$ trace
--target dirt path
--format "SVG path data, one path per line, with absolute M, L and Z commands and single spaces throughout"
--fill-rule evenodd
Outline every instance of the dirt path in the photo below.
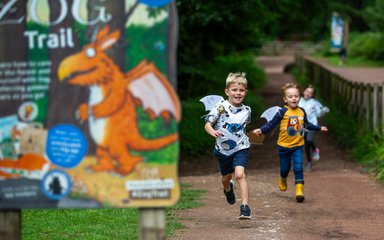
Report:
M 301 239 L 305 240 L 328 239 L 384 239 L 383 219 L 384 215 L 384 187 L 370 179 L 368 175 L 361 173 L 361 167 L 349 159 L 344 151 L 338 148 L 326 133 L 317 133 L 316 141 L 321 151 L 321 159 L 315 164 L 313 172 L 305 172 L 305 202 L 300 204 L 295 201 L 294 192 L 294 179 L 292 171 L 288 178 L 288 189 L 285 193 L 279 191 L 277 185 L 279 170 L 276 145 L 277 131 L 272 136 L 268 134 L 262 146 L 255 145 L 251 147 L 249 165 L 246 172 L 250 188 L 250 206 L 253 212 L 253 218 L 249 221 L 239 221 L 237 217 L 239 213 L 240 200 L 234 205 L 228 205 L 223 195 L 220 179 L 215 160 L 212 156 L 205 157 L 206 166 L 181 166 L 181 182 L 190 184 L 195 188 L 208 190 L 203 199 L 204 206 L 197 208 L 177 212 L 178 216 L 182 218 L 186 228 L 177 232 L 173 238 L 190 240 L 197 239 L 221 240 L 228 239 Z M 268 81 L 266 85 L 260 92 L 268 106 L 282 105 L 280 90 L 281 83 L 293 81 L 292 76 L 282 72 L 283 66 L 294 60 L 289 57 L 265 57 L 258 59 L 259 64 L 264 67 L 267 73 Z M 264 121 L 253 116 L 255 126 L 260 126 Z

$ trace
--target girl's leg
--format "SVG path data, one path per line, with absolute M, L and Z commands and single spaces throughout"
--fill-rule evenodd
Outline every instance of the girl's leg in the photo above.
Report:
M 307 141 L 309 145 L 312 150 L 314 150 L 316 147 L 314 140 L 314 136 L 315 132 L 313 131 L 310 131 L 306 132 L 306 143 Z
M 305 132 L 304 138 L 305 142 L 304 146 L 307 162 L 310 163 L 312 162 L 312 153 L 311 144 L 309 140 L 308 141 L 309 135 L 308 137 L 309 133 L 310 132 Z
M 235 179 L 237 180 L 240 190 L 240 195 L 242 200 L 242 204 L 244 204 L 248 205 L 249 200 L 249 196 L 248 183 L 245 174 L 245 170 L 243 166 L 236 166 L 235 169 Z

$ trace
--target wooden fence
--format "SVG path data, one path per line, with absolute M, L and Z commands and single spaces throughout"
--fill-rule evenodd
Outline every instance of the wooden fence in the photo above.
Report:
M 319 95 L 333 107 L 350 116 L 356 119 L 360 127 L 369 131 L 384 128 L 384 113 L 383 109 L 384 103 L 384 83 L 382 82 L 375 83 L 353 82 L 338 74 L 329 67 L 323 64 L 320 64 L 312 59 L 301 55 L 296 55 L 295 59 L 295 63 L 310 81 L 314 85 L 318 88 Z

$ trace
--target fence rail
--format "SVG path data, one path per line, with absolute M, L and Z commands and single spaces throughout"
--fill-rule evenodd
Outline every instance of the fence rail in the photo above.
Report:
M 313 84 L 318 87 L 320 96 L 334 107 L 356 119 L 360 126 L 366 130 L 384 129 L 384 112 L 383 108 L 384 104 L 384 83 L 382 82 L 367 83 L 361 82 L 354 82 L 347 79 L 339 74 L 331 68 L 314 60 L 312 58 L 301 55 L 296 55 L 295 59 L 295 63 L 310 81 Z

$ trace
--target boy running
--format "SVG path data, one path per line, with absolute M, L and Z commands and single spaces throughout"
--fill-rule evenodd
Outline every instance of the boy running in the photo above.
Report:
M 239 219 L 251 219 L 251 210 L 248 205 L 248 184 L 245 174 L 245 170 L 248 160 L 248 150 L 250 146 L 249 140 L 246 134 L 246 125 L 250 122 L 251 116 L 251 108 L 242 104 L 247 92 L 247 80 L 244 73 L 229 73 L 226 83 L 225 93 L 229 98 L 220 102 L 209 112 L 205 119 L 205 129 L 207 133 L 216 139 L 214 152 L 214 156 L 217 158 L 219 167 L 222 177 L 222 184 L 224 188 L 224 194 L 228 203 L 233 205 L 236 201 L 234 190 L 234 183 L 232 179 L 233 172 L 239 186 L 242 203 L 240 207 L 240 214 Z
M 286 105 L 278 111 L 271 121 L 268 122 L 261 127 L 252 131 L 254 133 L 259 136 L 262 134 L 266 134 L 279 125 L 280 127 L 279 135 L 277 143 L 278 147 L 280 162 L 280 177 L 278 183 L 279 188 L 282 192 L 287 190 L 287 179 L 291 166 L 291 160 L 293 163 L 293 171 L 295 176 L 296 196 L 297 202 L 303 202 L 305 199 L 303 192 L 304 185 L 303 164 L 304 131 L 309 130 L 320 131 L 328 131 L 326 127 L 311 124 L 308 120 L 304 109 L 297 107 L 300 99 L 300 89 L 297 84 L 287 83 L 282 86 L 283 99 Z

